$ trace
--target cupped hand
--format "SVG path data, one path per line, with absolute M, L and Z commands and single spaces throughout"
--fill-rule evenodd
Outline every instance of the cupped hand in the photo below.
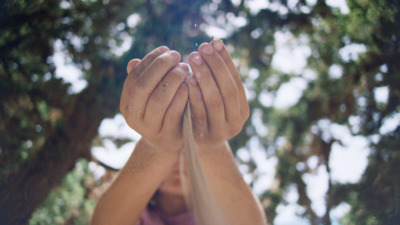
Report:
M 211 149 L 215 146 L 218 146 L 238 134 L 241 130 L 250 113 L 244 88 L 238 72 L 225 46 L 221 40 L 214 40 L 213 44 L 207 43 L 202 44 L 199 48 L 199 52 L 193 52 L 189 57 L 189 62 L 194 74 L 188 79 L 189 87 L 189 95 L 193 126 L 196 143 L 201 149 Z
M 129 62 L 127 67 L 128 75 L 125 81 L 121 97 L 120 105 L 120 109 L 128 125 L 140 134 L 148 141 L 156 147 L 165 151 L 173 152 L 177 152 L 183 147 L 182 128 L 182 117 L 188 98 L 188 87 L 185 81 L 189 73 L 189 69 L 187 65 L 183 63 L 179 63 L 181 58 L 180 54 L 175 51 L 171 51 L 165 46 L 156 49 L 145 56 L 142 60 L 134 59 Z

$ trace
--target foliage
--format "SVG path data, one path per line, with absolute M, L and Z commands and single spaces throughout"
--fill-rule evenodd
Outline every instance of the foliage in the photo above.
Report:
M 72 169 L 79 158 L 91 159 L 90 152 L 91 142 L 96 136 L 101 120 L 118 112 L 119 97 L 126 74 L 124 65 L 134 56 L 140 58 L 156 46 L 165 45 L 185 53 L 194 49 L 194 42 L 182 42 L 182 39 L 200 39 L 203 34 L 190 35 L 180 28 L 191 25 L 185 22 L 198 18 L 200 8 L 198 3 L 182 4 L 186 1 L 169 2 L 165 4 L 155 1 L 134 1 L 112 0 L 97 1 L 75 0 L 39 0 L 33 1 L 12 0 L 1 2 L 0 26 L 2 31 L 0 35 L 0 98 L 2 103 L 0 107 L 0 218 L 4 223 L 15 224 L 26 224 L 31 214 L 47 196 L 52 187 L 59 184 L 65 174 Z M 69 83 L 64 81 L 57 72 L 55 54 L 64 53 L 67 60 L 81 71 L 81 80 L 87 85 L 81 90 L 74 90 Z M 131 37 L 132 45 L 128 53 L 122 57 L 113 51 L 127 38 Z M 140 16 L 140 24 L 130 24 L 126 18 L 135 13 Z M 181 12 L 191 12 L 183 17 Z
M 112 28 L 125 19 L 129 7 L 122 7 L 127 4 L 120 1 L 27 1 L 3 1 L 0 6 L 4 13 L 1 17 L 1 33 L 0 37 L 1 59 L 0 69 L 1 79 L 1 121 L 0 135 L 2 139 L 0 147 L 1 151 L 1 183 L 5 182 L 8 174 L 15 172 L 19 167 L 40 152 L 46 142 L 48 134 L 65 125 L 67 118 L 73 111 L 77 104 L 77 96 L 72 93 L 69 88 L 70 84 L 64 82 L 57 76 L 53 55 L 56 41 L 61 41 L 63 50 L 67 52 L 73 63 L 83 71 L 85 80 L 94 86 L 100 86 L 97 82 L 104 82 L 104 77 L 109 75 L 110 65 L 115 60 L 110 51 L 111 47 L 109 42 L 113 40 L 120 43 L 122 31 L 112 32 Z M 97 70 L 107 71 L 99 74 Z M 115 109 L 110 110 L 115 113 Z
M 346 201 L 353 207 L 346 218 L 347 224 L 396 224 L 400 219 L 399 204 L 399 176 L 391 171 L 399 171 L 398 162 L 400 155 L 398 151 L 399 141 L 398 130 L 386 135 L 382 128 L 385 121 L 399 114 L 399 70 L 398 57 L 400 52 L 399 45 L 399 1 L 359 1 L 347 1 L 350 13 L 344 14 L 326 5 L 325 1 L 317 1 L 308 13 L 300 8 L 306 6 L 305 1 L 300 1 L 294 6 L 290 7 L 286 1 L 281 1 L 282 5 L 287 6 L 288 14 L 276 14 L 285 25 L 279 30 L 288 30 L 300 40 L 306 39 L 311 51 L 306 67 L 307 71 L 298 74 L 294 73 L 280 75 L 278 85 L 270 82 L 275 75 L 273 69 L 267 69 L 270 61 L 260 62 L 260 59 L 272 59 L 263 51 L 249 53 L 250 58 L 245 66 L 257 68 L 261 73 L 254 83 L 255 99 L 251 102 L 253 111 L 262 109 L 264 122 L 270 132 L 266 141 L 260 140 L 268 150 L 272 144 L 272 153 L 278 156 L 279 162 L 277 166 L 276 177 L 280 182 L 280 188 L 275 191 L 281 198 L 264 198 L 276 202 L 270 205 L 277 206 L 279 202 L 285 202 L 281 190 L 295 184 L 299 195 L 298 204 L 304 207 L 304 215 L 313 224 L 331 224 L 330 210 Z M 321 127 L 321 122 L 346 126 L 351 130 L 353 136 L 362 136 L 368 139 L 371 152 L 368 166 L 361 181 L 356 184 L 342 184 L 332 180 L 329 161 L 334 144 L 344 145 L 330 133 L 329 127 Z M 299 77 L 307 80 L 307 86 L 297 104 L 287 109 L 277 109 L 263 104 L 258 97 L 266 90 L 273 92 L 277 90 L 283 82 Z M 255 49 L 254 42 L 262 46 L 268 46 L 268 31 L 273 25 L 265 26 L 269 21 L 273 21 L 270 9 L 253 16 L 249 15 L 249 25 L 242 29 L 248 32 L 239 32 L 233 37 L 236 42 L 235 46 L 242 44 L 244 48 Z M 319 167 L 325 168 L 329 176 L 325 215 L 319 218 L 313 210 L 304 181 L 305 174 L 315 173 Z M 343 55 L 343 49 L 351 45 L 366 48 L 357 56 Z M 389 89 L 387 102 L 378 102 L 376 91 L 380 86 Z M 248 34 L 257 29 L 267 33 L 254 41 L 245 42 L 241 40 L 253 38 Z M 318 159 L 318 168 L 308 168 L 307 160 L 316 155 Z M 330 75 L 330 69 L 334 66 L 342 69 L 341 77 L 335 78 Z M 310 71 L 317 76 L 309 80 L 305 74 Z M 359 118 L 359 124 L 350 123 L 353 118 Z M 266 196 L 271 196 L 271 190 L 267 190 Z M 296 166 L 306 165 L 305 169 Z
M 41 207 L 36 210 L 29 222 L 30 225 L 43 224 L 68 224 L 68 222 L 74 221 L 73 224 L 89 224 L 90 220 L 95 204 L 94 200 L 87 199 L 88 193 L 88 187 L 93 179 L 89 170 L 88 163 L 85 159 L 80 159 L 76 164 L 75 168 L 64 177 L 62 183 L 51 192 Z

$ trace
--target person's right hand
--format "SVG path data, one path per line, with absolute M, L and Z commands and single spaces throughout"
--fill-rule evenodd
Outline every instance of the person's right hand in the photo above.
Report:
M 171 152 L 178 152 L 183 146 L 183 137 L 181 125 L 186 104 L 188 100 L 188 88 L 185 82 L 189 73 L 189 67 L 183 63 L 179 63 L 181 58 L 180 54 L 175 51 L 171 51 L 165 46 L 156 49 L 145 56 L 142 60 L 134 59 L 129 62 L 127 67 L 128 75 L 125 81 L 121 97 L 120 105 L 120 109 L 128 125 L 156 147 Z
M 236 135 L 242 130 L 243 126 L 250 114 L 249 106 L 247 100 L 244 87 L 239 74 L 227 49 L 221 40 L 213 40 L 213 43 L 203 43 L 199 48 L 199 52 L 194 52 L 189 55 L 189 61 L 194 75 L 189 78 L 188 83 L 190 83 L 189 90 L 190 108 L 191 108 L 194 137 L 199 150 L 202 151 L 202 149 L 211 150 L 226 144 L 228 140 Z

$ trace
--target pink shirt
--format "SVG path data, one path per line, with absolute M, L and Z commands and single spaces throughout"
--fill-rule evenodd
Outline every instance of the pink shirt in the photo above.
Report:
M 137 225 L 195 225 L 195 223 L 194 216 L 189 212 L 176 215 L 172 216 L 161 212 L 160 210 L 154 209 L 149 209 L 147 206 L 140 217 L 140 220 Z

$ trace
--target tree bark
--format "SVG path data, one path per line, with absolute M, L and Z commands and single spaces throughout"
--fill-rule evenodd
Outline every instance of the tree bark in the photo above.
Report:
M 108 87 L 90 87 L 76 96 L 74 109 L 62 127 L 56 128 L 49 135 L 41 151 L 35 157 L 30 159 L 16 171 L 8 176 L 6 183 L 0 187 L 0 223 L 9 225 L 16 224 L 27 224 L 33 212 L 46 198 L 53 187 L 61 182 L 64 176 L 73 169 L 77 160 L 90 154 L 91 141 L 97 134 L 98 128 L 102 119 L 108 116 L 112 116 L 118 109 L 118 98 L 114 92 L 110 93 L 105 93 Z M 106 96 L 109 105 L 104 108 L 104 99 L 98 96 Z

